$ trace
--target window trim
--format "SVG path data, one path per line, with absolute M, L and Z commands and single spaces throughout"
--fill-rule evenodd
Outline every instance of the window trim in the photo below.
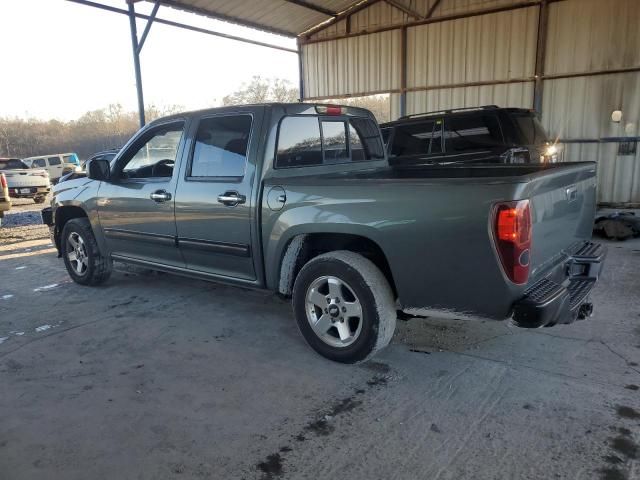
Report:
M 255 123 L 255 118 L 253 112 L 227 112 L 223 113 L 216 113 L 198 117 L 194 127 L 192 127 L 193 135 L 187 158 L 186 167 L 184 173 L 184 180 L 190 182 L 236 183 L 242 183 L 246 175 L 249 161 L 250 153 L 253 142 Z M 190 176 L 196 144 L 197 133 L 202 121 L 213 118 L 226 117 L 229 116 L 250 116 L 251 122 L 249 133 L 249 140 L 248 140 L 243 173 L 241 176 Z
M 353 161 L 352 157 L 350 141 L 350 129 L 346 126 L 351 124 L 350 120 L 355 118 L 376 122 L 371 117 L 364 115 L 344 115 L 334 116 L 320 115 L 298 114 L 288 114 L 282 116 L 278 122 L 276 139 L 274 147 L 274 153 L 272 165 L 274 170 L 285 170 L 299 168 L 313 168 L 325 166 L 360 164 L 371 162 L 380 161 L 385 158 L 371 158 L 364 160 Z M 282 124 L 285 119 L 292 117 L 315 118 L 318 123 L 318 127 L 320 135 L 320 142 L 322 158 L 322 163 L 309 165 L 278 166 L 278 149 Z M 327 121 L 342 122 L 345 128 L 348 155 L 348 159 L 343 162 L 335 162 L 325 163 L 324 135 L 322 125 L 322 121 Z M 383 154 L 387 154 L 384 142 L 379 134 Z M 380 133 L 379 126 L 377 131 Z
M 175 164 L 172 177 L 154 177 L 126 178 L 122 177 L 122 173 L 127 163 L 123 164 L 124 160 L 131 150 L 138 145 L 136 152 L 147 142 L 139 144 L 139 141 L 150 133 L 170 125 L 182 123 L 182 133 L 177 146 L 175 163 L 177 164 L 180 160 L 180 148 L 185 140 L 185 134 L 189 125 L 186 118 L 173 118 L 168 120 L 156 123 L 141 131 L 112 159 L 111 171 L 115 182 L 132 182 L 136 183 L 145 182 L 155 182 L 160 181 L 164 182 L 171 181 L 174 177 L 176 173 Z M 133 157 L 126 161 L 130 161 Z

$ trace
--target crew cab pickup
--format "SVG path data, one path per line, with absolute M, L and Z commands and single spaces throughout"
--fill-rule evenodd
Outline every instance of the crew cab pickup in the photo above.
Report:
M 43 211 L 43 220 L 51 227 L 54 242 L 73 281 L 85 285 L 98 285 L 109 278 L 114 260 L 188 276 L 270 290 L 292 298 L 295 319 L 304 338 L 321 355 L 348 364 L 366 359 L 390 341 L 399 315 L 510 319 L 521 327 L 537 327 L 570 322 L 590 315 L 589 294 L 596 281 L 606 252 L 590 238 L 595 209 L 596 168 L 594 163 L 515 165 L 389 167 L 379 127 L 370 112 L 359 108 L 298 103 L 226 107 L 171 116 L 157 120 L 140 130 L 111 161 L 97 159 L 88 163 L 88 177 L 65 181 L 55 187 L 51 207 Z

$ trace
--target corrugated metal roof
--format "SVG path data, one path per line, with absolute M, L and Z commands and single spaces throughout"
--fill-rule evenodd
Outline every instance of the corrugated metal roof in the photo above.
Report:
M 333 18 L 327 11 L 337 14 L 360 2 L 355 0 L 304 0 L 300 1 L 288 0 L 160 0 L 164 5 L 230 22 L 287 36 L 296 36 L 316 26 Z

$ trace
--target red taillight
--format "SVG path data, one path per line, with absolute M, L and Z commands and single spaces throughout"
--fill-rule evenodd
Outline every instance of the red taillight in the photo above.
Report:
M 527 283 L 530 267 L 531 229 L 532 221 L 529 200 L 522 200 L 515 202 L 509 202 L 498 204 L 495 209 L 494 230 L 496 245 L 503 268 L 510 280 L 517 284 Z
M 7 188 L 8 185 L 7 182 L 5 175 L 2 173 L 0 173 L 0 187 L 3 188 Z

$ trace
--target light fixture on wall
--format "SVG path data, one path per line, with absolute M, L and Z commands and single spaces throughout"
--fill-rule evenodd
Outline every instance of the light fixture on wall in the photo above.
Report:
M 622 111 L 620 110 L 616 110 L 612 112 L 611 117 L 612 122 L 616 123 L 620 123 L 622 119 Z

